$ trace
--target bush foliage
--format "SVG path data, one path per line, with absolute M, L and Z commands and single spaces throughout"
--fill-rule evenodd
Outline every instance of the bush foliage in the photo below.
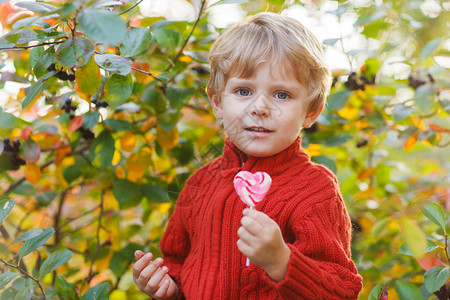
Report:
M 314 161 L 328 166 L 337 176 L 354 225 L 353 258 L 364 280 L 363 299 L 447 299 L 449 293 L 445 284 L 450 276 L 446 223 L 450 199 L 448 150 L 450 128 L 448 120 L 450 110 L 449 29 L 450 9 L 448 3 L 429 1 L 313 1 L 304 3 L 280 0 L 254 1 L 189 1 L 197 17 L 192 21 L 174 21 L 142 15 L 138 5 L 143 1 L 86 1 L 0 2 L 0 20 L 4 30 L 0 38 L 2 105 L 0 109 L 0 270 L 1 299 L 145 299 L 132 282 L 131 269 L 136 249 L 158 253 L 158 243 L 177 197 L 187 177 L 200 166 L 220 154 L 223 146 L 222 129 L 212 114 L 205 91 L 209 71 L 207 61 L 208 49 L 221 30 L 208 21 L 210 10 L 233 3 L 249 14 L 266 10 L 277 12 L 302 7 L 314 17 L 330 16 L 339 23 L 354 19 L 352 35 L 359 37 L 360 43 L 354 50 L 347 47 L 351 36 L 343 35 L 322 40 L 327 53 L 338 52 L 348 61 L 349 68 L 333 70 L 333 84 L 326 108 L 314 127 L 303 132 L 303 146 Z

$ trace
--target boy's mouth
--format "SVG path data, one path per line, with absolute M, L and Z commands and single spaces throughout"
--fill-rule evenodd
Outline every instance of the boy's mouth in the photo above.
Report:
M 272 131 L 263 127 L 259 127 L 253 126 L 252 127 L 248 127 L 244 129 L 247 131 L 258 132 L 272 132 Z

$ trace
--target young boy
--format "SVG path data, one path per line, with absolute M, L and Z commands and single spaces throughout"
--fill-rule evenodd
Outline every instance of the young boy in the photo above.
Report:
M 362 279 L 351 259 L 350 247 L 351 237 L 351 223 L 335 177 L 327 168 L 313 163 L 301 148 L 300 130 L 311 126 L 322 111 L 330 82 L 330 72 L 324 60 L 321 46 L 311 32 L 295 20 L 272 13 L 260 13 L 238 23 L 217 39 L 210 52 L 211 76 L 207 89 L 216 116 L 222 120 L 227 137 L 223 155 L 204 166 L 190 177 L 177 202 L 175 210 L 160 244 L 164 259 L 153 259 L 152 254 L 136 251 L 136 262 L 133 268 L 133 278 L 140 290 L 156 299 L 357 299 L 362 286 Z M 241 169 L 252 172 L 265 171 L 272 177 L 272 185 L 264 200 L 256 205 L 256 210 L 245 209 L 233 187 L 233 178 Z M 246 256 L 252 262 L 249 267 L 245 266 Z

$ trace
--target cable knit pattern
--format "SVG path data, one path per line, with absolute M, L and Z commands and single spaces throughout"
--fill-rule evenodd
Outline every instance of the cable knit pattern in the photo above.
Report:
M 351 237 L 351 223 L 334 174 L 324 167 L 310 161 L 309 157 L 301 148 L 300 136 L 291 146 L 276 155 L 262 158 L 249 157 L 248 159 L 227 139 L 223 155 L 204 166 L 189 178 L 177 202 L 175 210 L 160 244 L 170 275 L 176 280 L 181 292 L 178 299 L 357 299 L 362 286 L 362 279 L 351 259 L 350 247 Z M 265 213 L 280 226 L 285 241 L 292 251 L 285 278 L 280 282 L 274 282 L 263 269 L 253 264 L 245 268 L 245 257 L 238 249 L 236 243 L 238 239 L 237 233 L 245 206 L 239 199 L 233 187 L 233 178 L 240 170 L 246 170 L 251 172 L 264 171 L 272 176 L 272 185 L 264 200 L 256 205 L 256 209 Z

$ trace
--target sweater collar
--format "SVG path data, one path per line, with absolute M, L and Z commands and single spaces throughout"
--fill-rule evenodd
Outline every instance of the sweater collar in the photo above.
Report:
M 299 159 L 295 163 L 301 163 L 309 161 L 309 157 L 303 150 L 301 146 L 301 137 L 299 136 L 292 144 L 282 151 L 273 155 L 265 157 L 256 157 L 250 156 L 248 157 L 240 150 L 226 137 L 223 154 L 221 159 L 222 171 L 222 176 L 226 176 L 230 173 L 234 174 L 242 170 L 250 171 L 251 172 L 264 171 L 272 175 L 280 174 L 285 171 L 288 167 L 292 167 L 292 159 L 296 157 Z

